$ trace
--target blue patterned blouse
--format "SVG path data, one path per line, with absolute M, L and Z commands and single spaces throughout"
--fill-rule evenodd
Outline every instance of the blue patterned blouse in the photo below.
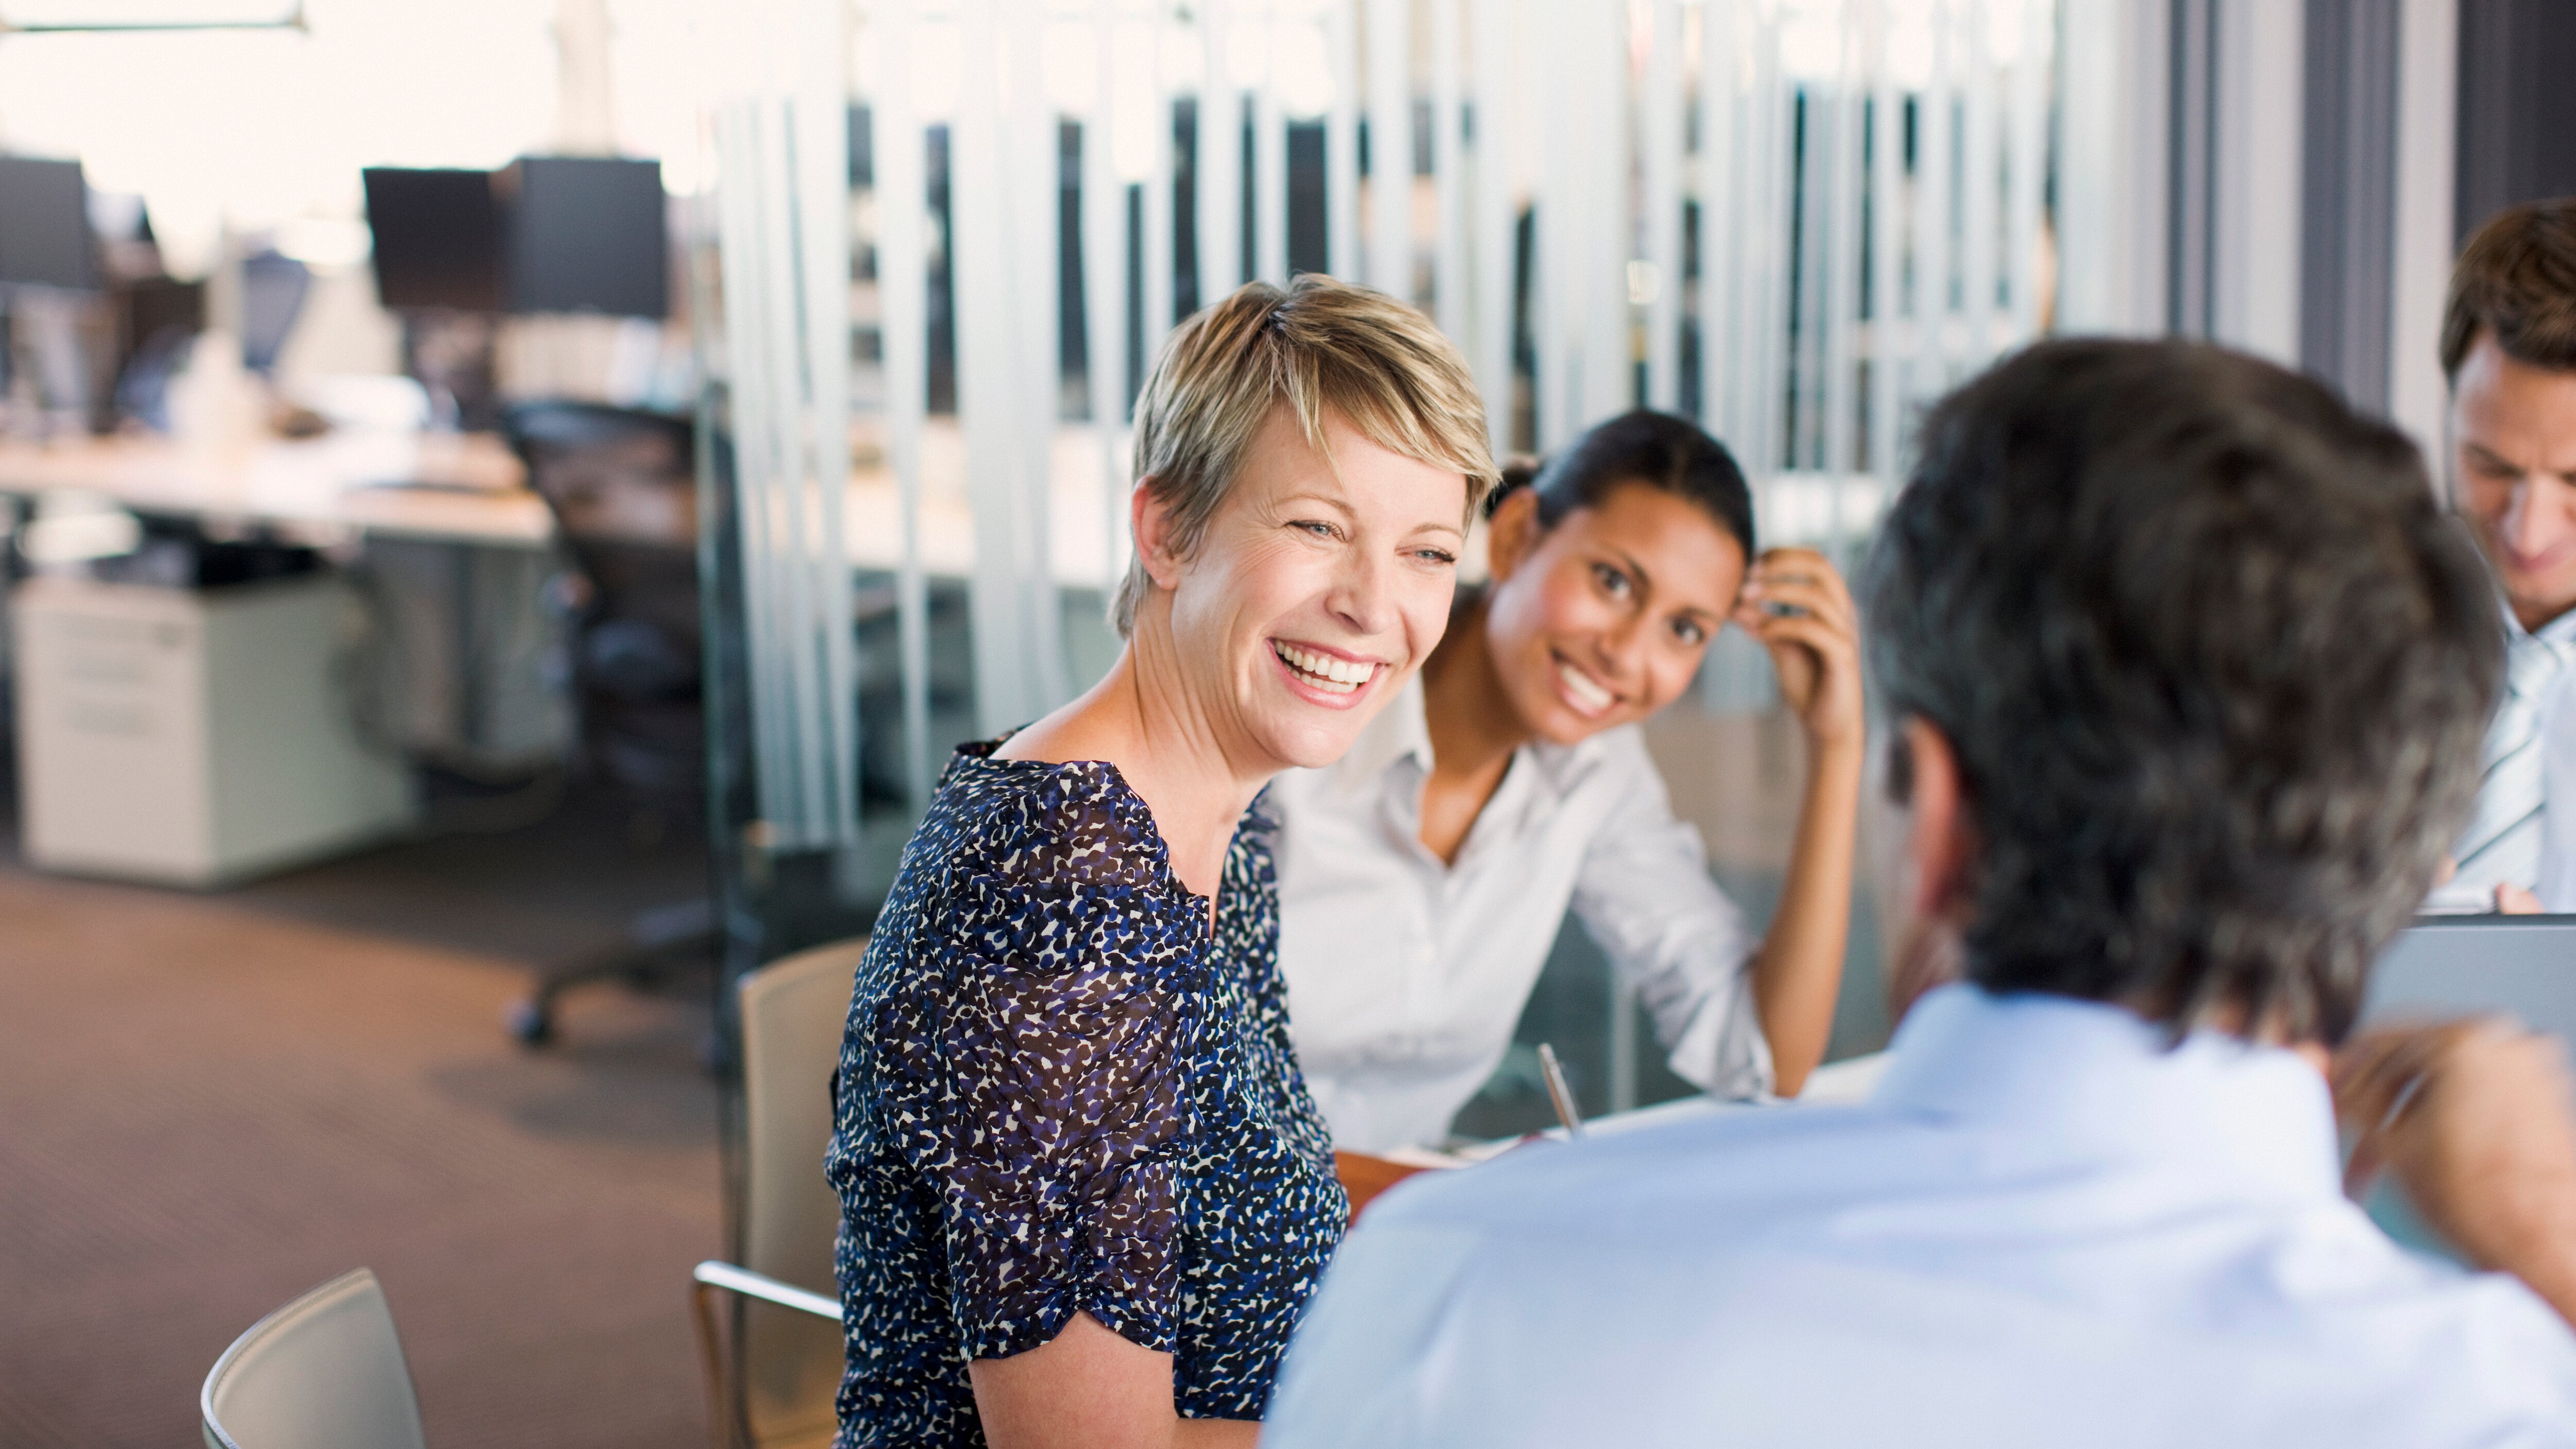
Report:
M 1253 1419 L 1263 1413 L 1287 1338 L 1348 1219 L 1325 1128 L 1294 1061 L 1277 958 L 1277 904 L 1265 816 L 1249 811 L 1227 854 L 1212 936 L 1205 902 L 1178 883 L 1147 807 L 1110 764 L 995 761 L 984 743 L 959 750 L 906 854 L 858 975 L 836 1082 L 836 1131 L 825 1165 L 844 1207 L 836 1264 L 843 1296 L 847 1366 L 839 1398 L 840 1448 L 983 1444 L 966 1365 L 1044 1345 L 1081 1311 L 1135 1343 L 1174 1355 L 1175 1404 L 1183 1416 Z

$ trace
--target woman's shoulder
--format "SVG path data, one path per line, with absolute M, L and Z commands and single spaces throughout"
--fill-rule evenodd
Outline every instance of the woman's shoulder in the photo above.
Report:
M 1051 878 L 1101 880 L 1122 878 L 1161 860 L 1162 842 L 1149 810 L 1113 763 L 1090 760 L 1059 762 L 987 758 L 971 762 L 961 758 L 951 775 L 972 788 L 961 801 L 961 821 L 971 819 L 976 837 L 1008 867 Z
M 931 872 L 949 881 L 974 881 L 987 901 L 1158 885 L 1167 873 L 1162 840 L 1145 805 L 1112 764 L 1100 761 L 1051 762 L 994 758 L 991 743 L 961 747 L 951 763 L 907 853 L 906 869 Z

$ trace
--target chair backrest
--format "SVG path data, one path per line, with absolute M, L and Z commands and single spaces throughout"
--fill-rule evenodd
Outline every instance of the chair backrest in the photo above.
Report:
M 831 1086 L 852 994 L 855 972 L 867 946 L 864 938 L 799 952 L 743 977 L 738 988 L 743 1041 L 746 1179 L 741 1266 L 837 1299 L 833 1257 L 841 1205 L 822 1172 L 835 1114 Z M 844 1356 L 839 1326 L 764 1304 L 746 1304 L 739 1338 L 745 1417 L 757 1445 L 797 1442 L 831 1430 Z
M 201 1390 L 202 1430 L 207 1449 L 425 1449 L 416 1397 L 396 1330 L 379 1284 L 370 1270 L 360 1268 L 315 1288 L 266 1317 L 237 1339 L 216 1362 Z
M 619 541 L 695 550 L 697 539 L 694 425 L 687 419 L 584 402 L 542 401 L 514 405 L 502 421 L 508 441 L 528 468 L 528 486 L 548 504 L 565 536 L 574 542 Z
M 572 652 L 585 746 L 594 764 L 627 789 L 682 807 L 700 804 L 704 790 L 703 656 L 694 426 L 684 419 L 584 402 L 540 401 L 514 405 L 503 418 L 508 440 L 525 465 L 529 486 L 548 504 L 560 541 L 588 586 Z
M 689 420 L 590 403 L 543 400 L 515 405 L 504 416 L 505 435 L 526 468 L 528 485 L 549 508 L 564 544 L 598 593 L 594 612 L 615 618 L 646 619 L 687 638 L 693 652 L 699 624 L 697 596 L 698 504 L 694 428 Z

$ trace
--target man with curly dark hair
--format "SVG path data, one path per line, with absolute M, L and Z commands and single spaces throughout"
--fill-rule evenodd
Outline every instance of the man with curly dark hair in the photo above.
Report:
M 1866 651 L 1887 724 L 1891 977 L 1903 1021 L 1867 1104 L 1721 1112 L 1417 1179 L 1382 1198 L 1341 1250 L 1292 1348 L 1263 1442 L 1274 1449 L 1395 1445 L 2411 1446 L 2576 1443 L 2576 1124 L 2555 1046 L 2492 1022 L 2350 1040 L 2373 959 L 2426 892 L 2476 790 L 2478 746 L 2503 672 L 2491 581 L 2402 436 L 2280 367 L 2204 345 L 2090 340 L 2042 343 L 1939 403 L 1863 578 Z M 2335 1104 L 2358 1139 L 2357 1166 L 2388 1163 L 2430 1222 L 2492 1272 L 2468 1274 L 2399 1249 L 2345 1195 Z

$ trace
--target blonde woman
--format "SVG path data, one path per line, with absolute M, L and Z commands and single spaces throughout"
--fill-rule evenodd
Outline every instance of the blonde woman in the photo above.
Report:
M 1492 476 L 1480 406 L 1461 359 L 1423 316 L 1384 297 L 1311 276 L 1285 290 L 1251 284 L 1177 331 L 1138 407 L 1133 567 L 1115 603 L 1125 650 L 1099 686 L 1017 734 L 958 750 L 902 865 L 859 975 L 840 1066 L 829 1174 L 845 1204 L 838 1258 L 847 1345 L 840 1446 L 1251 1446 L 1286 1339 L 1348 1217 L 1325 1126 L 1301 1080 L 1287 1034 L 1267 824 L 1252 802 L 1277 771 L 1333 761 L 1429 656 L 1447 623 L 1465 525 Z

